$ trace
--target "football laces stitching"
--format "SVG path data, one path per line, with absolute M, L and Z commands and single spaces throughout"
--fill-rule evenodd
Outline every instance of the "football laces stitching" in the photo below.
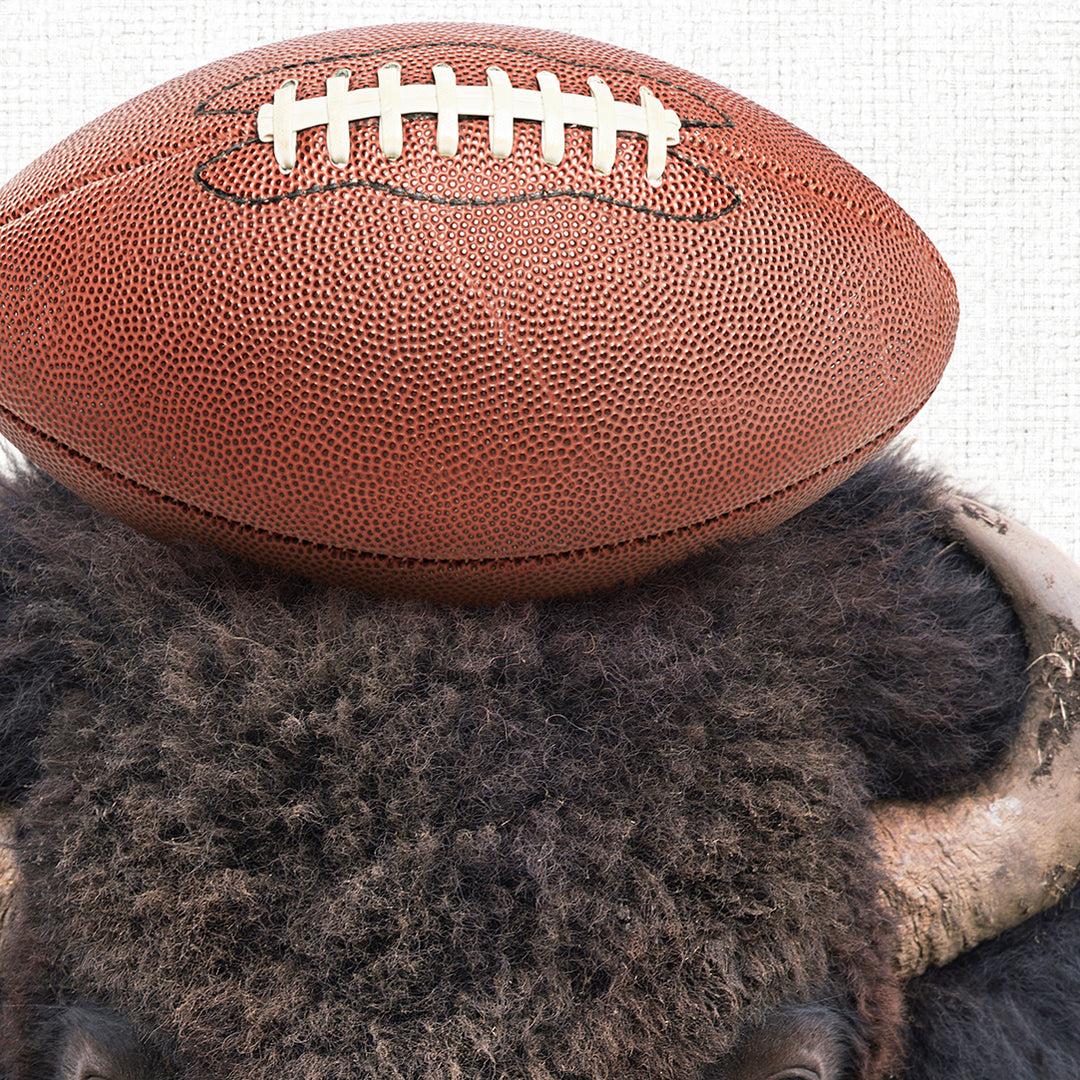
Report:
M 264 142 L 272 142 L 277 166 L 286 175 L 296 167 L 296 135 L 300 131 L 324 126 L 329 161 L 337 168 L 346 168 L 350 158 L 349 123 L 378 118 L 380 152 L 389 160 L 399 159 L 403 151 L 403 115 L 436 115 L 436 149 L 440 156 L 453 157 L 458 151 L 458 128 L 461 117 L 488 118 L 489 150 L 495 159 L 506 159 L 512 154 L 515 121 L 540 122 L 542 159 L 549 165 L 558 165 L 565 155 L 565 127 L 588 127 L 592 133 L 592 167 L 597 174 L 608 175 L 614 168 L 618 133 L 642 134 L 646 141 L 646 180 L 652 187 L 660 186 L 667 159 L 667 148 L 679 143 L 680 120 L 676 111 L 666 108 L 646 86 L 639 89 L 639 104 L 615 100 L 609 87 L 598 75 L 588 78 L 589 96 L 564 93 L 554 72 L 537 71 L 537 90 L 515 87 L 501 67 L 487 67 L 487 85 L 459 85 L 450 64 L 435 64 L 432 83 L 401 85 L 401 65 L 389 62 L 378 69 L 378 86 L 349 90 L 350 71 L 340 70 L 326 80 L 326 96 L 297 99 L 298 80 L 287 79 L 258 111 L 258 136 Z

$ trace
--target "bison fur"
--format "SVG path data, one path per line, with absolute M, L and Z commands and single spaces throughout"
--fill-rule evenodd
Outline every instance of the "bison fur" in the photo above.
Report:
M 1080 1067 L 1080 923 L 1070 903 L 904 989 L 894 971 L 894 926 L 882 907 L 867 806 L 879 798 L 926 798 L 966 788 L 994 761 L 1016 727 L 1026 684 L 1024 635 L 991 576 L 945 536 L 937 478 L 892 458 L 874 465 L 775 531 L 609 596 L 464 610 L 373 599 L 268 573 L 181 544 L 167 549 L 132 532 L 34 473 L 7 483 L 0 499 L 2 793 L 20 814 L 16 848 L 21 880 L 0 957 L 0 1066 L 11 1080 L 56 1080 L 72 1047 L 112 1039 L 135 1073 L 204 1080 L 663 1080 L 749 1076 L 755 1046 L 789 1037 L 831 1045 L 837 1079 L 1073 1078 Z M 978 1053 L 991 1027 L 1014 1057 Z

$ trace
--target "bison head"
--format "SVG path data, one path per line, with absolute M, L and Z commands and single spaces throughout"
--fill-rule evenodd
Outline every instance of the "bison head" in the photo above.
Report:
M 872 1080 L 900 1068 L 905 992 L 918 1024 L 918 971 L 948 961 L 1054 903 L 1076 879 L 1077 765 L 1069 731 L 1080 600 L 1073 567 L 1020 528 L 905 467 L 889 462 L 866 471 L 802 515 L 766 536 L 615 596 L 465 611 L 377 601 L 266 575 L 194 550 L 157 548 L 33 476 L 6 488 L 1 519 L 3 796 L 12 807 L 10 902 L 0 943 L 0 1068 L 10 1080 L 230 1080 L 710 1078 L 714 1080 Z

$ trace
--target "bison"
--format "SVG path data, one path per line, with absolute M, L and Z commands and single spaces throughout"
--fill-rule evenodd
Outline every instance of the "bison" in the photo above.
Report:
M 1072 565 L 1026 532 L 903 459 L 881 459 L 784 526 L 612 595 L 469 610 L 373 599 L 268 573 L 189 546 L 158 547 L 31 472 L 6 482 L 0 501 L 3 786 L 11 856 L 0 960 L 0 1070 L 8 1080 L 783 1080 L 1075 1080 L 1080 1073 L 1080 903 L 1073 892 L 1080 830 L 1077 747 L 1080 588 Z

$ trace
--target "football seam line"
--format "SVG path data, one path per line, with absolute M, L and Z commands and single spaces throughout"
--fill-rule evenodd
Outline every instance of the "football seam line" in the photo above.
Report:
M 716 125 L 680 118 L 683 127 L 712 127 L 736 129 L 738 125 L 725 112 L 702 95 L 687 89 L 673 80 L 610 64 L 600 64 L 564 59 L 536 51 L 493 43 L 470 41 L 443 42 L 431 41 L 397 46 L 387 46 L 372 50 L 329 55 L 270 67 L 240 79 L 210 94 L 196 108 L 196 115 L 219 115 L 256 114 L 258 107 L 243 109 L 213 109 L 208 105 L 212 100 L 244 84 L 270 75 L 302 68 L 412 50 L 437 47 L 460 48 L 498 49 L 555 63 L 563 63 L 580 69 L 610 71 L 643 79 L 652 79 L 658 84 L 669 87 L 692 98 L 711 111 L 719 114 L 724 119 Z M 871 210 L 858 208 L 835 191 L 816 185 L 811 177 L 748 156 L 744 153 L 721 145 L 717 148 L 730 158 L 796 182 L 808 190 L 848 210 L 890 232 L 903 231 Z
M 868 207 L 860 207 L 832 188 L 823 186 L 811 177 L 765 158 L 756 158 L 743 151 L 719 144 L 715 149 L 730 160 L 798 184 L 807 191 L 822 198 L 835 206 L 841 207 L 861 219 L 880 228 L 884 233 L 908 236 L 916 233 L 925 245 L 927 241 L 916 223 L 909 217 L 905 227 L 883 217 Z M 857 173 L 864 183 L 871 185 L 887 200 L 892 201 L 888 195 L 846 159 L 837 157 L 839 161 Z M 906 212 L 894 202 L 893 203 L 906 217 Z
M 327 554 L 343 563 L 355 560 L 407 568 L 458 568 L 527 565 L 542 562 L 573 560 L 606 552 L 616 552 L 701 531 L 733 517 L 765 505 L 810 483 L 877 445 L 884 445 L 920 411 L 920 404 L 887 429 L 814 472 L 752 501 L 702 521 L 638 537 L 585 547 L 529 555 L 447 559 L 393 555 L 306 539 L 238 521 L 154 489 L 95 460 L 24 420 L 4 406 L 0 410 L 17 427 L 21 427 L 39 440 L 54 446 L 59 453 L 81 463 L 124 487 L 138 489 L 154 501 L 168 504 L 205 521 L 221 523 L 234 533 L 265 537 L 286 547 L 305 549 L 314 553 Z M 176 534 L 167 544 L 189 538 L 202 547 L 215 548 L 213 541 L 196 539 L 190 534 Z M 259 562 L 252 556 L 241 556 L 250 562 Z M 107 515 L 123 522 L 116 514 Z
M 476 198 L 456 198 L 423 193 L 379 181 L 358 178 L 262 197 L 241 195 L 216 186 L 204 176 L 207 169 L 247 146 L 264 145 L 256 136 L 221 150 L 195 167 L 194 176 L 197 183 L 211 196 L 244 206 L 261 206 L 272 205 L 285 201 L 347 189 L 366 189 L 393 196 L 437 205 L 485 208 L 564 198 L 583 198 L 671 221 L 705 224 L 729 215 L 743 205 L 743 194 L 719 174 L 684 154 L 669 149 L 668 153 L 721 185 L 730 194 L 731 202 L 714 213 L 680 214 L 634 203 L 600 193 L 573 189 L 545 190 L 487 200 Z
M 130 162 L 119 168 L 105 166 L 98 171 L 79 178 L 78 182 L 51 190 L 31 205 L 21 208 L 10 216 L 0 219 L 0 230 L 31 215 L 57 201 L 118 177 L 127 177 L 192 151 L 213 149 L 205 144 L 205 138 L 199 138 L 169 146 L 160 155 Z

